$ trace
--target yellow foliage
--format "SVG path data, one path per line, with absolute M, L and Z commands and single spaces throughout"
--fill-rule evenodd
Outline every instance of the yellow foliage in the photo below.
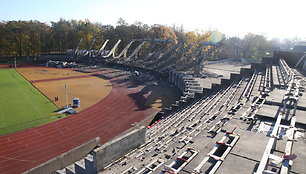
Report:
M 161 25 L 156 25 L 152 27 L 151 28 L 149 31 L 149 37 L 152 39 L 168 39 L 172 40 L 175 44 L 179 42 L 178 41 L 177 37 L 175 33 L 171 28 Z

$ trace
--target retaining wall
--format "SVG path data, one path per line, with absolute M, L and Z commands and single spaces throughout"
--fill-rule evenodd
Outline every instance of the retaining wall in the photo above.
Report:
M 93 151 L 93 156 L 95 163 L 96 161 L 97 172 L 103 170 L 104 168 L 105 167 L 134 149 L 145 143 L 146 139 L 146 126 L 145 128 L 144 126 L 140 128 L 132 131 L 105 144 L 98 148 L 94 150 Z
M 50 174 L 55 173 L 57 169 L 58 170 L 63 168 L 83 158 L 91 151 L 97 146 L 99 145 L 100 139 L 101 138 L 96 138 L 75 148 L 52 159 L 40 165 L 35 167 L 26 172 L 23 173 L 26 174 Z

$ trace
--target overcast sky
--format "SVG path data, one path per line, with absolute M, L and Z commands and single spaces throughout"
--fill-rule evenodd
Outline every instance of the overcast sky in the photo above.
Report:
M 88 19 L 92 22 L 115 25 L 120 17 L 130 24 L 136 21 L 140 21 L 147 24 L 163 24 L 171 26 L 174 24 L 178 26 L 183 25 L 185 29 L 202 31 L 211 30 L 217 30 L 229 36 L 237 36 L 241 37 L 249 32 L 257 34 L 262 34 L 270 38 L 278 37 L 282 39 L 285 38 L 299 37 L 306 40 L 306 0 L 183 0 L 87 0 L 1 0 L 0 20 L 6 21 L 11 20 L 38 20 L 42 22 L 58 21 L 60 18 L 81 20 Z

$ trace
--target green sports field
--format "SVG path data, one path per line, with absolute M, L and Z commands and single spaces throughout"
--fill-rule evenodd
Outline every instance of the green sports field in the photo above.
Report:
M 0 135 L 1 135 L 40 125 L 49 122 L 53 121 L 57 118 L 51 114 L 58 108 L 35 88 L 14 69 L 0 69 Z

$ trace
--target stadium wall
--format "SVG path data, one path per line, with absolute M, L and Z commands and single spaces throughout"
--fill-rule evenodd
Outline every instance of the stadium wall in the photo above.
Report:
M 129 152 L 133 150 L 146 142 L 146 127 L 144 127 L 144 126 L 140 128 L 127 133 L 109 142 L 94 150 L 93 151 L 93 157 L 96 164 L 97 170 L 97 172 L 103 170 L 104 168 L 105 167 Z
M 92 140 L 77 147 L 52 159 L 40 165 L 33 168 L 26 172 L 23 173 L 26 174 L 40 174 L 44 173 L 45 174 L 50 174 L 55 173 L 57 169 L 58 170 L 67 166 L 74 163 L 74 162 L 79 160 L 83 158 L 91 151 L 97 146 L 98 146 L 100 142 L 100 138 L 96 137 L 98 138 L 92 139 Z

